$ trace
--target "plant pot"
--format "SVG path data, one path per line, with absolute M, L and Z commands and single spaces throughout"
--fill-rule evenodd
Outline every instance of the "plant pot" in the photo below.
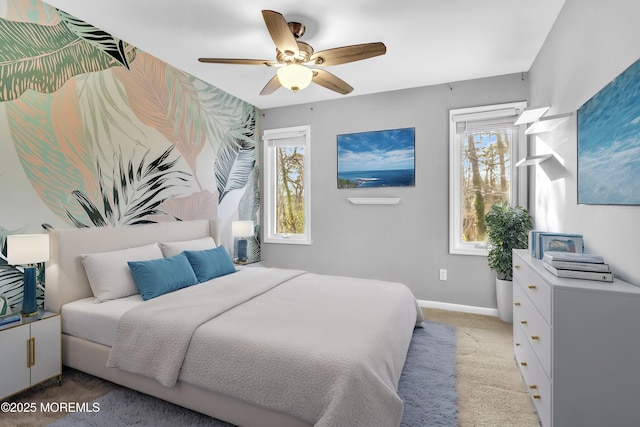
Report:
M 509 280 L 496 279 L 496 289 L 497 303 L 498 315 L 501 320 L 508 323 L 513 323 L 513 282 Z

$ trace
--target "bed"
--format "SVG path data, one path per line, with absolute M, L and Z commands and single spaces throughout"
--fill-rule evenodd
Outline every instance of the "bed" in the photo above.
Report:
M 398 283 L 315 274 L 302 271 L 260 267 L 249 267 L 145 300 L 146 290 L 130 295 L 116 293 L 100 303 L 95 303 L 117 277 L 115 271 L 97 291 L 88 261 L 104 253 L 126 253 L 137 248 L 157 246 L 178 252 L 184 248 L 190 254 L 210 253 L 189 244 L 207 239 L 217 242 L 215 221 L 199 220 L 153 224 L 124 228 L 50 229 L 51 260 L 46 264 L 45 310 L 62 313 L 62 359 L 64 365 L 240 426 L 281 427 L 314 426 L 399 426 L 404 408 L 396 390 L 414 327 L 423 320 L 414 297 L 406 286 Z M 153 252 L 140 263 L 154 265 Z

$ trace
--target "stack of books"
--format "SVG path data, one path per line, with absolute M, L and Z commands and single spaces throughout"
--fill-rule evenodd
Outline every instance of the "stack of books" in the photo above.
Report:
M 609 282 L 613 282 L 613 274 L 610 269 L 609 264 L 605 263 L 603 257 L 597 255 L 582 253 L 577 253 L 554 251 L 546 251 L 543 256 L 543 267 L 558 277 L 583 279 Z
M 21 315 L 18 311 L 18 313 L 10 313 L 2 315 L 0 315 L 0 325 L 16 322 L 21 320 Z

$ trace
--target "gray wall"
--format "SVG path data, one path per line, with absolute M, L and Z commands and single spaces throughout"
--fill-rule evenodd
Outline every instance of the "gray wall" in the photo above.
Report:
M 530 88 L 521 73 L 463 82 L 405 90 L 302 105 L 264 110 L 260 126 L 262 130 L 307 124 L 311 125 L 312 175 L 312 246 L 263 244 L 262 255 L 268 266 L 304 269 L 313 272 L 399 281 L 409 286 L 418 299 L 482 307 L 496 308 L 494 276 L 486 264 L 486 257 L 448 254 L 448 184 L 449 178 L 448 109 L 526 100 Z M 410 188 L 362 189 L 337 189 L 336 134 L 392 128 L 416 127 L 416 185 Z M 400 204 L 388 206 L 353 205 L 348 202 L 347 197 L 402 197 Z M 438 281 L 438 271 L 441 267 L 448 270 L 448 281 Z
M 601 254 L 610 263 L 616 276 L 640 286 L 640 206 L 590 206 L 577 204 L 577 150 L 576 111 L 579 107 L 630 65 L 640 58 L 640 2 L 636 0 L 567 0 L 563 9 L 530 71 L 530 106 L 551 105 L 550 114 L 573 113 L 571 119 L 555 131 L 535 137 L 530 143 L 538 153 L 553 153 L 564 161 L 564 167 L 535 167 L 535 202 L 532 208 L 537 228 L 554 231 L 582 233 L 585 237 L 586 251 Z

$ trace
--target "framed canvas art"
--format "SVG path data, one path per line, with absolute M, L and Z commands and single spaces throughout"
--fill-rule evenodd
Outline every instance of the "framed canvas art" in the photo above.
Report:
M 402 187 L 415 185 L 415 128 L 394 129 L 337 135 L 338 188 Z
M 577 114 L 578 162 L 578 204 L 607 205 L 640 205 L 640 60 L 639 59 L 579 108 Z

